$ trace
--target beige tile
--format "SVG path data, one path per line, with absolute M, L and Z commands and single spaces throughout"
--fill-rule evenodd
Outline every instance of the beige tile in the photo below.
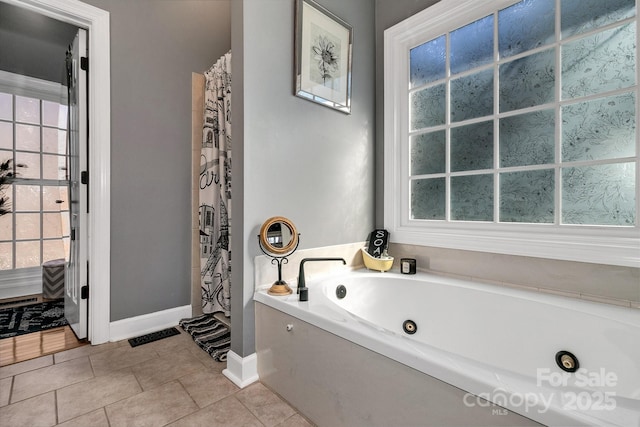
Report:
M 0 407 L 8 405 L 9 403 L 10 396 L 13 379 L 12 377 L 0 379 Z
M 303 417 L 299 414 L 294 414 L 294 415 L 281 423 L 276 427 L 312 427 L 315 425 L 308 421 Z
M 212 358 L 208 353 L 203 350 L 192 340 L 192 345 L 188 346 L 188 350 L 198 358 L 198 360 L 206 366 L 206 368 L 214 372 L 218 372 L 219 373 L 227 367 L 227 362 L 219 362 Z
M 133 374 L 127 371 L 120 371 L 98 377 L 60 389 L 57 393 L 57 400 L 58 416 L 60 422 L 67 421 L 107 405 L 132 396 L 143 391 Z
M 262 423 L 269 427 L 274 426 L 292 416 L 296 412 L 289 405 L 274 393 L 268 389 L 261 383 L 256 383 L 248 387 L 237 393 L 236 396 Z
M 14 381 L 11 402 L 16 402 L 50 391 L 83 381 L 93 377 L 93 373 L 88 358 L 84 358 L 76 359 L 58 364 L 23 373 L 15 376 Z
M 176 379 L 195 372 L 205 372 L 206 368 L 192 353 L 187 350 L 178 351 L 167 353 L 163 357 L 155 358 L 132 367 L 132 371 L 145 391 Z
M 88 427 L 86 426 L 95 427 L 109 427 L 109 424 L 104 408 L 99 409 L 94 411 L 87 414 L 82 415 L 78 417 L 58 425 L 58 427 Z
M 111 349 L 117 348 L 118 344 L 114 342 L 104 343 L 106 344 L 94 345 L 87 345 L 64 351 L 54 354 L 54 361 L 56 364 L 81 357 L 87 356 L 105 351 Z
M 127 341 L 122 341 L 126 344 L 119 343 L 119 347 L 89 356 L 94 372 L 96 376 L 102 375 L 138 364 L 158 357 L 157 353 L 152 347 L 148 347 L 148 344 L 133 348 L 129 345 Z
M 174 381 L 107 406 L 106 411 L 111 427 L 125 426 L 148 427 L 162 426 L 177 420 L 199 409 L 195 403 L 189 396 L 180 383 Z
M 143 345 L 149 350 L 154 350 L 161 357 L 184 349 L 190 345 L 193 340 L 191 336 L 180 327 L 176 325 L 176 329 L 181 333 L 179 334 Z
M 0 408 L 0 424 L 4 427 L 46 427 L 56 425 L 55 395 L 53 391 L 23 401 Z
M 198 372 L 185 376 L 179 379 L 193 400 L 197 403 L 201 409 L 236 392 L 240 389 L 223 375 L 219 373 L 209 372 Z
M 54 356 L 50 355 L 45 356 L 10 365 L 0 368 L 0 378 L 5 378 L 9 377 L 25 372 L 51 365 L 53 365 L 53 357 Z
M 262 427 L 263 425 L 254 415 L 233 396 L 230 396 L 205 408 L 187 416 L 169 425 L 168 427 L 235 427 L 239 426 L 250 427 Z

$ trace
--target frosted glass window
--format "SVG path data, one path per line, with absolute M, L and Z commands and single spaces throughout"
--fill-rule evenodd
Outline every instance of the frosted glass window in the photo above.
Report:
M 514 116 L 500 119 L 500 133 L 499 137 L 500 167 L 508 167 L 545 164 L 554 162 L 555 136 L 555 110 L 543 110 Z
M 441 220 L 445 219 L 446 195 L 445 178 L 434 178 L 430 179 L 411 180 L 411 205 L 412 219 L 420 219 Z
M 463 72 L 482 65 L 493 63 L 494 32 L 494 19 L 492 14 L 450 33 L 450 68 L 452 74 Z
M 5 93 L 0 92 L 0 119 L 5 120 L 13 120 L 13 97 L 11 94 Z
M 565 38 L 601 27 L 635 15 L 635 0 L 562 0 L 561 5 L 561 15 L 562 37 Z
M 38 126 L 16 124 L 15 128 L 16 136 L 16 149 L 24 151 L 31 151 L 40 152 L 40 127 Z
M 40 124 L 40 100 L 36 99 L 19 96 L 15 96 L 16 120 L 18 122 L 25 123 Z
M 451 220 L 474 221 L 493 221 L 493 174 L 486 174 L 484 175 L 456 176 L 451 178 Z
M 562 221 L 566 224 L 626 225 L 627 226 L 634 225 L 636 220 L 635 203 L 635 163 L 621 163 L 619 164 L 612 164 L 564 168 L 562 172 Z
M 455 79 L 451 81 L 451 121 L 456 122 L 489 115 L 493 114 L 493 70 L 489 69 L 478 73 Z
M 384 156 L 385 224 L 400 243 L 505 253 L 513 255 L 637 267 L 640 261 L 637 251 L 640 240 L 640 137 L 636 128 L 640 115 L 640 72 L 638 63 L 638 0 L 511 0 L 505 1 L 455 0 L 435 4 L 385 31 L 385 109 Z
M 493 121 L 488 121 L 451 129 L 451 171 L 460 171 L 489 169 L 493 167 Z
M 568 43 L 562 47 L 562 93 L 563 99 L 567 99 L 594 94 L 617 89 L 625 88 L 635 84 L 636 66 L 636 33 L 635 22 L 609 30 Z
M 416 175 L 440 173 L 445 172 L 446 158 L 446 136 L 444 130 L 435 132 L 417 135 L 411 137 L 411 175 Z
M 0 149 L 9 149 L 9 150 L 13 149 L 13 127 L 12 123 L 6 122 L 0 122 Z M 0 162 L 7 159 L 0 158 Z
M 552 168 L 543 170 L 523 171 L 500 174 L 500 222 L 541 223 L 554 223 L 554 206 L 555 172 Z
M 435 39 L 425 43 L 410 50 L 410 86 L 413 88 L 441 79 L 445 77 L 446 70 L 445 66 L 446 62 L 446 40 L 444 35 Z
M 554 42 L 555 38 L 555 0 L 524 0 L 508 8 L 501 10 L 498 14 L 498 29 L 499 51 L 501 58 L 512 56 Z
M 500 65 L 500 112 L 506 112 L 540 105 L 555 101 L 555 51 L 551 49 Z
M 636 127 L 636 102 L 634 93 L 619 95 L 563 107 L 562 112 L 563 123 L 562 144 L 562 157 L 563 161 L 597 160 L 630 157 L 635 155 Z
M 445 123 L 445 85 L 441 84 L 436 86 L 424 89 L 411 94 L 411 129 L 416 130 L 432 126 L 441 125 Z

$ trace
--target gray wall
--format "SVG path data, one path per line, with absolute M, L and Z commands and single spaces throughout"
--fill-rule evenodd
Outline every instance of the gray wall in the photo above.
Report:
M 231 48 L 230 0 L 202 1 L 194 0 L 85 0 L 85 2 L 110 12 L 111 60 L 111 321 L 190 304 L 191 220 L 191 72 L 204 72 L 223 54 Z
M 321 4 L 354 27 L 352 114 L 347 115 L 293 96 L 294 0 L 239 0 L 233 11 L 234 91 L 243 90 L 244 96 L 243 105 L 234 104 L 234 150 L 240 145 L 244 155 L 240 160 L 234 151 L 233 179 L 234 195 L 232 234 L 242 233 L 242 242 L 234 241 L 234 258 L 243 264 L 233 268 L 232 318 L 233 322 L 232 350 L 242 356 L 254 353 L 253 258 L 260 254 L 256 237 L 263 222 L 271 216 L 282 215 L 292 220 L 300 233 L 300 249 L 364 241 L 374 225 L 375 67 L 374 0 L 321 0 Z M 238 213 L 236 201 L 239 193 L 243 198 L 243 210 Z M 243 189 L 239 190 L 237 176 L 243 174 Z M 242 44 L 237 47 L 236 30 L 241 32 Z M 241 133 L 237 132 L 238 120 L 243 120 Z M 243 287 L 242 296 L 238 295 L 237 285 Z

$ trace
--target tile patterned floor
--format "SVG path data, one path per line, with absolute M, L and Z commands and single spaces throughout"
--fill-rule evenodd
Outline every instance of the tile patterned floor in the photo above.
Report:
M 220 373 L 227 364 L 216 362 L 197 346 L 188 334 L 181 331 L 179 335 L 133 348 L 125 341 L 94 346 L 85 346 L 6 366 L 0 368 L 0 425 L 4 427 L 45 426 L 117 427 L 121 426 L 180 427 L 208 426 L 307 427 L 313 426 L 283 400 L 260 383 L 255 383 L 241 390 Z

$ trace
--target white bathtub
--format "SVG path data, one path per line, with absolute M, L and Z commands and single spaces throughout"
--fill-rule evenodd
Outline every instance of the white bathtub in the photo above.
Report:
M 467 406 L 487 405 L 480 397 L 538 422 L 549 425 L 603 425 L 640 426 L 640 310 L 595 303 L 536 292 L 451 279 L 424 273 L 402 275 L 396 272 L 380 273 L 360 270 L 309 281 L 309 302 L 299 302 L 295 293 L 287 297 L 272 297 L 262 290 L 255 293 L 255 300 L 281 311 L 468 392 L 459 404 Z M 580 370 L 567 374 L 556 365 L 555 354 L 562 350 L 572 352 L 580 362 Z M 405 319 L 417 323 L 417 331 L 412 336 L 402 331 Z M 340 299 L 335 295 L 338 284 L 346 288 L 346 297 Z

